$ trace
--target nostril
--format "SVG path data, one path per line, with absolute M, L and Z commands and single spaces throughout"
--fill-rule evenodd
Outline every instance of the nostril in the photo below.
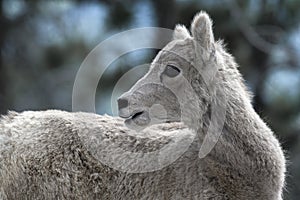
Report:
M 126 99 L 121 99 L 123 98 L 119 99 L 118 100 L 118 108 L 120 109 L 128 107 L 128 100 Z

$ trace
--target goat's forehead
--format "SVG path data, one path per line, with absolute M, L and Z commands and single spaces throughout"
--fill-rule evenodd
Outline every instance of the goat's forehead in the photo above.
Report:
M 187 40 L 183 40 L 179 41 L 180 40 L 174 40 L 167 44 L 158 54 L 154 60 L 152 64 L 161 63 L 159 64 L 165 63 L 172 64 L 181 63 L 182 61 L 186 61 L 191 62 L 193 59 L 194 55 L 193 44 L 191 41 Z M 152 69 L 154 66 L 155 65 L 152 65 Z
M 165 46 L 159 53 L 156 58 L 155 61 L 158 61 L 165 58 L 181 57 L 182 58 L 189 59 L 189 55 L 191 54 L 186 52 L 193 52 L 192 47 L 193 49 L 192 44 L 190 41 L 185 41 L 187 40 L 182 41 L 174 40 L 176 41 L 172 41 Z

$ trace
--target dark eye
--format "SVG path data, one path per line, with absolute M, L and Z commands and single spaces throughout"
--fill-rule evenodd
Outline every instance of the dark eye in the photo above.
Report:
M 174 77 L 180 74 L 180 69 L 172 65 L 167 65 L 164 71 L 164 75 L 165 74 L 168 76 L 173 78 Z

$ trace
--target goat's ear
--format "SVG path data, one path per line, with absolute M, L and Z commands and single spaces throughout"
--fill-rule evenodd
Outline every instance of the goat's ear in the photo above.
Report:
M 189 32 L 185 26 L 183 25 L 178 24 L 177 26 L 176 24 L 176 26 L 173 33 L 173 39 L 176 40 L 183 40 L 189 37 L 191 37 Z
M 192 35 L 197 43 L 201 44 L 199 45 L 201 46 L 207 50 L 209 50 L 212 48 L 214 41 L 214 37 L 212 29 L 212 21 L 209 16 L 206 12 L 201 11 L 200 13 L 196 14 L 191 25 L 191 29 Z

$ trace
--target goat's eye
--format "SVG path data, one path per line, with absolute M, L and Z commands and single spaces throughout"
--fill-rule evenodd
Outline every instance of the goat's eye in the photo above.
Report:
M 172 65 L 167 65 L 164 71 L 164 75 L 165 74 L 170 77 L 174 77 L 180 74 L 180 69 Z

